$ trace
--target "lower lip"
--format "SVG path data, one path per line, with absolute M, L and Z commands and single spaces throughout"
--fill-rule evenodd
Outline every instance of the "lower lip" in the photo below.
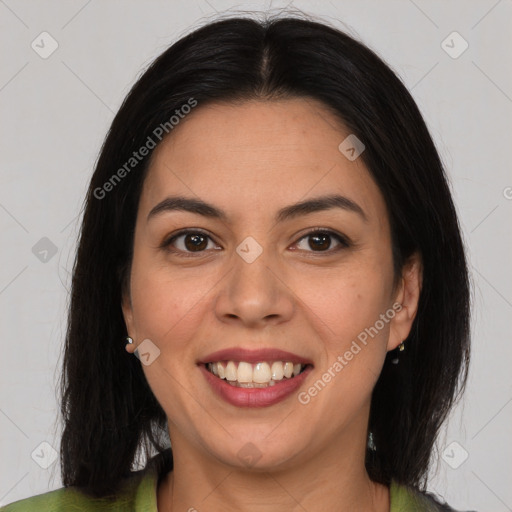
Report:
M 244 388 L 233 386 L 227 381 L 216 376 L 206 369 L 205 365 L 201 364 L 200 368 L 208 382 L 216 393 L 227 402 L 238 407 L 265 407 L 273 405 L 284 400 L 292 394 L 304 381 L 312 369 L 309 365 L 304 371 L 295 377 L 285 380 L 277 381 L 275 385 L 264 388 Z

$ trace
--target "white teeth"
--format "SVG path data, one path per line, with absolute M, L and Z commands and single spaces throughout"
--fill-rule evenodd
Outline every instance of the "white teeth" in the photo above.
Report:
M 283 366 L 282 362 L 278 361 L 280 362 L 273 362 L 271 368 L 271 374 L 272 380 L 277 381 L 282 380 L 284 376 Z
M 253 381 L 257 383 L 268 383 L 271 379 L 271 375 L 269 363 L 263 362 L 261 363 L 257 363 L 254 369 L 253 376 Z
M 237 379 L 239 383 L 248 383 L 253 382 L 253 370 L 252 365 L 246 362 L 240 362 L 238 366 Z
M 237 369 L 234 362 L 233 361 L 229 361 L 226 366 L 225 371 L 225 376 L 226 380 L 231 381 L 236 381 L 237 379 Z
M 207 369 L 212 373 L 221 379 L 225 379 L 231 384 L 235 386 L 248 388 L 272 386 L 284 378 L 291 378 L 300 374 L 305 365 L 298 363 L 276 361 L 272 362 L 260 362 L 254 365 L 247 362 L 240 362 L 228 361 L 227 363 L 223 362 L 212 362 L 207 365 Z
M 265 388 L 271 385 L 269 381 L 269 383 L 258 383 L 252 382 L 248 383 L 230 382 L 229 383 L 229 384 L 235 387 L 250 388 Z

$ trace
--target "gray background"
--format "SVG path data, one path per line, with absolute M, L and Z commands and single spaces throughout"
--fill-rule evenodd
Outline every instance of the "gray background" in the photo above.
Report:
M 234 5 L 228 1 L 214 0 L 130 2 L 87 0 L 61 2 L 0 0 L 0 43 L 3 64 L 0 73 L 1 144 L 0 211 L 1 254 L 0 277 L 0 436 L 0 505 L 61 487 L 59 462 L 52 459 L 52 449 L 58 451 L 60 429 L 55 387 L 60 369 L 70 277 L 82 200 L 103 138 L 120 103 L 142 69 L 176 39 L 220 13 L 283 7 L 285 3 L 244 2 Z M 438 442 L 438 461 L 429 486 L 455 507 L 497 512 L 512 510 L 512 446 L 510 432 L 512 409 L 510 318 L 512 303 L 512 239 L 509 228 L 512 210 L 512 177 L 509 171 L 512 124 L 512 75 L 510 67 L 512 4 L 511 0 L 459 1 L 334 1 L 287 4 L 336 24 L 375 49 L 404 80 L 421 109 L 448 170 L 468 250 L 474 289 L 473 353 L 468 390 Z M 39 54 L 52 48 L 45 30 L 59 44 L 57 50 L 44 60 Z M 470 46 L 459 56 L 465 42 L 451 33 L 457 31 Z

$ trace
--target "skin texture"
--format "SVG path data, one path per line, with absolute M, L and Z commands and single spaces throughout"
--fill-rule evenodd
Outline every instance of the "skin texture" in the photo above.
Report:
M 135 233 L 129 295 L 122 300 L 128 333 L 136 342 L 126 347 L 130 353 L 146 338 L 160 349 L 160 355 L 144 371 L 153 392 L 167 414 L 175 466 L 158 487 L 158 510 L 260 511 L 309 510 L 389 511 L 389 489 L 370 480 L 365 470 L 364 461 L 371 394 L 383 365 L 386 352 L 397 347 L 408 335 L 415 315 L 421 284 L 421 262 L 417 255 L 410 259 L 394 287 L 390 229 L 384 199 L 360 158 L 350 162 L 337 148 L 349 133 L 321 103 L 306 98 L 198 106 L 155 150 L 140 199 Z M 307 405 L 299 403 L 296 393 L 269 408 L 237 408 L 213 394 L 196 361 L 214 351 L 237 346 L 251 349 L 275 347 L 312 359 L 315 368 L 298 391 L 305 391 L 350 348 L 352 341 L 397 302 L 402 308 Z M 276 224 L 274 216 L 281 207 L 334 192 L 349 198 L 363 209 L 366 220 L 356 213 L 337 208 L 308 214 Z M 182 211 L 165 212 L 146 221 L 149 211 L 167 196 L 177 194 L 206 201 L 227 212 L 227 222 Z M 183 228 L 198 228 L 208 233 L 203 252 L 195 252 L 184 236 L 165 249 L 158 245 Z M 317 227 L 340 233 L 353 242 L 346 248 L 333 237 L 327 251 L 305 234 Z M 246 263 L 235 250 L 248 235 L 254 238 L 264 251 L 253 263 Z M 236 455 L 250 441 L 262 456 L 249 468 Z

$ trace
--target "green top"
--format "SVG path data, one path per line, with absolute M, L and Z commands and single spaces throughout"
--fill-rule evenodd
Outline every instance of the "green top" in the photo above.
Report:
M 83 494 L 74 487 L 61 488 L 28 498 L 17 501 L 0 508 L 0 512 L 94 512 L 158 512 L 157 505 L 157 487 L 159 479 L 164 473 L 159 473 L 158 468 L 162 467 L 153 463 L 158 455 L 148 463 L 144 469 L 136 472 L 124 482 L 125 488 L 119 498 L 108 503 L 103 500 L 90 498 Z M 390 512 L 432 512 L 454 510 L 449 508 L 444 508 L 430 497 L 415 490 L 398 484 L 392 480 L 390 487 Z

